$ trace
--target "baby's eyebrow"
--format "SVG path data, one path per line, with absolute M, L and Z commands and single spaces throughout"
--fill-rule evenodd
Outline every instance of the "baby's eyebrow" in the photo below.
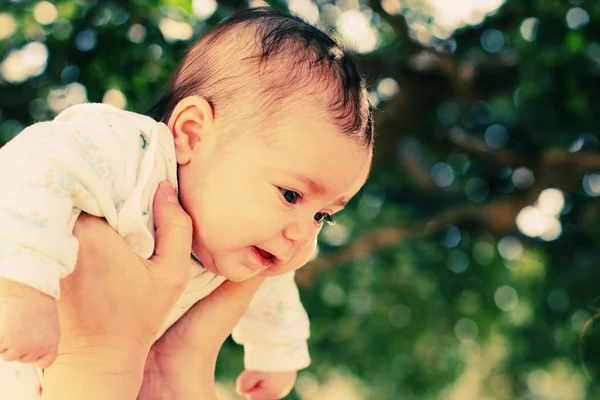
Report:
M 308 177 L 300 175 L 294 175 L 295 178 L 300 181 L 304 183 L 309 189 L 312 193 L 317 194 L 322 194 L 326 192 L 327 190 L 324 185 Z
M 309 190 L 313 193 L 318 195 L 326 192 L 327 190 L 325 186 L 314 180 L 308 177 L 300 175 L 294 175 L 294 177 L 308 186 Z M 344 198 L 338 198 L 332 205 L 343 207 L 347 204 L 349 200 Z

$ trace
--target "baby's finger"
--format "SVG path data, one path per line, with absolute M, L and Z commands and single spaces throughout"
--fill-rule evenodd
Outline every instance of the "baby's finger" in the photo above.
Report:
M 57 349 L 54 349 L 47 352 L 40 357 L 36 360 L 34 360 L 32 364 L 38 367 L 43 369 L 47 368 L 53 363 L 57 356 Z
M 258 387 L 262 381 L 262 379 L 260 375 L 254 371 L 249 371 L 247 370 L 242 372 L 239 376 L 236 381 L 236 393 L 239 395 L 244 395 L 250 392 L 254 389 L 258 389 Z
M 29 363 L 33 362 L 37 358 L 37 354 L 33 352 L 24 352 L 26 353 L 21 353 L 18 358 L 18 361 L 24 363 Z
M 174 273 L 178 276 L 183 276 L 183 272 L 187 272 L 191 250 L 192 234 L 192 224 L 190 218 L 179 204 L 176 191 L 168 182 L 162 182 L 159 186 L 154 199 L 154 221 L 156 228 L 156 240 L 155 253 L 152 259 L 158 265 L 168 265 L 171 269 L 175 268 L 182 271 L 163 271 L 170 276 Z
M 18 360 L 21 354 L 11 348 L 9 348 L 2 354 L 2 358 L 7 361 L 14 361 Z
M 249 392 L 244 394 L 247 400 L 275 400 L 278 398 L 273 396 L 266 390 L 268 389 L 258 387 L 258 388 L 253 389 Z

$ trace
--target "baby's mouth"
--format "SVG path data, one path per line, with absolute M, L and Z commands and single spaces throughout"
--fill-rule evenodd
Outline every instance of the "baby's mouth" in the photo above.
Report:
M 262 249 L 255 246 L 253 246 L 254 249 L 261 260 L 261 262 L 265 267 L 265 268 L 270 266 L 276 262 L 276 257 L 272 254 Z

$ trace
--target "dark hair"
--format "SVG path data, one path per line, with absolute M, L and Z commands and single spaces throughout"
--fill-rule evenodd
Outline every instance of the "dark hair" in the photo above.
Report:
M 330 36 L 299 18 L 268 7 L 260 7 L 241 11 L 216 26 L 194 43 L 170 80 L 168 90 L 150 110 L 149 115 L 158 121 L 167 122 L 176 105 L 187 96 L 198 95 L 204 97 L 213 107 L 215 114 L 224 112 L 230 102 L 242 99 L 259 103 L 261 109 L 276 113 L 277 107 L 271 107 L 274 103 L 292 98 L 299 93 L 325 97 L 330 115 L 337 126 L 350 136 L 370 149 L 373 145 L 373 108 L 368 95 L 365 81 L 350 55 Z M 246 92 L 258 94 L 257 98 L 247 99 Z M 237 121 L 242 117 L 236 112 Z

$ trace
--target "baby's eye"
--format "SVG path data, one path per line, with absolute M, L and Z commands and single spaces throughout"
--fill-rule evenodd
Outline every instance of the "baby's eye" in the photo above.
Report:
M 301 196 L 299 193 L 292 191 L 286 189 L 280 188 L 280 190 L 286 201 L 291 204 L 295 204 L 295 203 Z
M 316 222 L 320 224 L 321 223 L 324 221 L 328 223 L 329 225 L 333 225 L 336 223 L 335 222 L 333 218 L 330 214 L 321 212 L 319 212 L 315 214 L 314 218 Z

